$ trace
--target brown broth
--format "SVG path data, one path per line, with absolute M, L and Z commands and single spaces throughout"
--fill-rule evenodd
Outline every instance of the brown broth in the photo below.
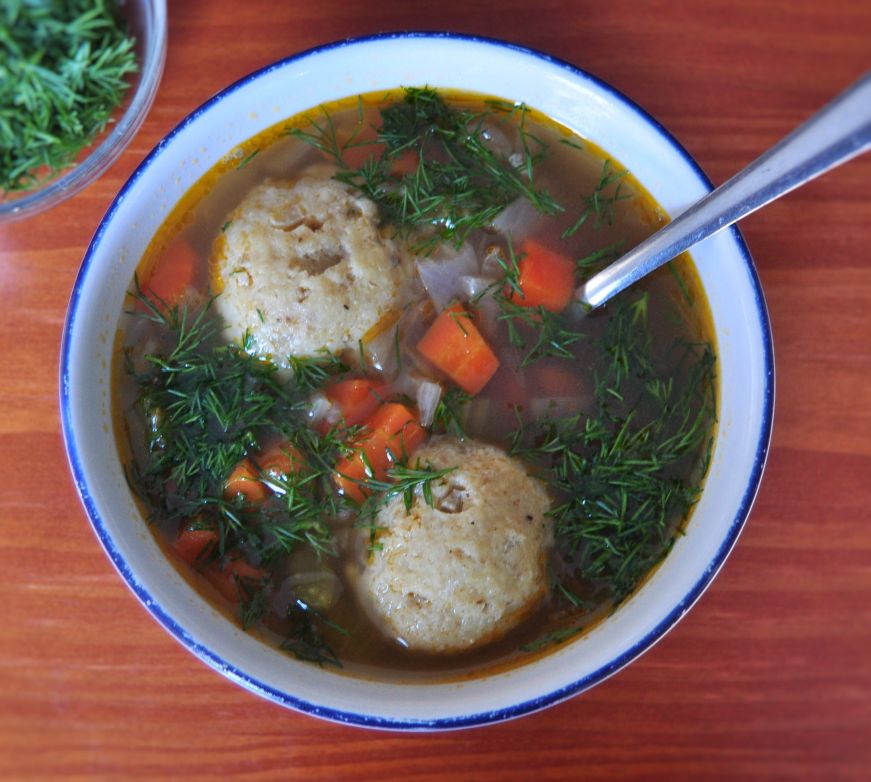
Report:
M 329 619 L 346 629 L 347 635 L 324 628 L 324 637 L 351 673 L 364 676 L 415 672 L 436 678 L 478 676 L 486 670 L 522 664 L 549 652 L 557 643 L 530 652 L 523 649 L 545 633 L 569 626 L 586 630 L 614 609 L 611 601 L 601 600 L 593 607 L 571 609 L 549 599 L 529 618 L 496 643 L 456 655 L 412 654 L 377 628 L 361 606 L 343 564 L 333 568 L 343 584 L 343 596 L 329 612 Z M 139 266 L 139 279 L 147 279 L 173 241 L 181 236 L 200 257 L 194 283 L 205 295 L 213 277 L 208 263 L 215 244 L 221 242 L 225 218 L 250 188 L 267 177 L 290 178 L 324 159 L 321 153 L 299 140 L 285 135 L 286 128 L 303 126 L 314 113 L 275 125 L 234 150 L 187 192 L 156 234 Z M 567 211 L 550 219 L 535 237 L 578 258 L 618 241 L 627 250 L 666 222 L 668 218 L 630 173 L 619 180 L 625 199 L 615 202 L 612 222 L 592 218 L 569 241 L 559 238 L 578 216 L 580 199 L 594 190 L 608 156 L 594 145 L 579 139 L 533 110 L 526 117 L 551 152 L 536 171 L 536 182 L 543 182 Z M 583 323 L 588 338 L 572 347 L 573 361 L 548 357 L 517 373 L 502 368 L 470 405 L 471 437 L 502 446 L 518 415 L 524 425 L 534 426 L 535 405 L 524 401 L 554 395 L 541 386 L 548 375 L 568 374 L 571 393 L 560 399 L 561 410 L 593 416 L 595 401 L 589 368 L 596 360 L 595 349 L 608 325 L 608 310 L 589 315 Z M 712 331 L 706 299 L 689 257 L 685 255 L 666 268 L 651 275 L 635 288 L 633 295 L 646 290 L 651 300 L 649 328 L 659 344 L 680 340 L 712 342 Z M 125 463 L 146 458 L 140 443 L 142 428 L 135 410 L 136 389 L 124 369 L 123 350 L 119 349 L 114 369 L 114 406 L 119 445 Z M 202 594 L 231 616 L 233 608 L 209 582 L 177 557 L 171 545 L 178 526 L 157 520 L 152 527 L 167 555 Z M 357 97 L 327 107 L 340 133 L 357 118 Z M 121 345 L 141 344 L 153 335 L 127 318 L 121 323 Z M 367 124 L 376 122 L 378 108 L 387 97 L 380 95 L 362 97 Z M 451 104 L 480 108 L 485 98 L 447 92 Z M 701 481 L 700 452 L 693 453 L 684 463 L 683 472 Z M 255 630 L 272 644 L 281 636 L 261 625 Z M 677 516 L 669 521 L 672 535 L 686 519 Z M 469 238 L 483 247 L 489 238 L 478 233 Z M 583 144 L 583 152 L 562 142 L 570 139 Z M 273 629 L 283 629 L 281 621 L 272 621 Z M 713 416 L 707 430 L 713 432 Z M 584 584 L 574 584 L 583 593 Z

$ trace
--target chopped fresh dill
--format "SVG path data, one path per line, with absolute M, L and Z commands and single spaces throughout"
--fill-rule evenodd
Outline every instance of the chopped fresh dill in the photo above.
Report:
M 402 496 L 406 510 L 410 511 L 413 504 L 415 491 L 419 491 L 425 503 L 428 507 L 433 507 L 432 486 L 434 481 L 438 481 L 455 470 L 455 466 L 437 470 L 428 464 L 423 466 L 418 459 L 414 467 L 398 464 L 387 472 L 391 482 L 383 487 L 376 487 L 369 481 L 369 486 L 374 489 L 381 488 L 383 498 L 388 501 L 395 496 Z
M 442 395 L 436 407 L 433 419 L 433 430 L 453 435 L 462 440 L 466 438 L 466 433 L 463 426 L 463 418 L 462 409 L 473 397 L 458 387 L 452 385 Z
M 147 455 L 131 466 L 131 481 L 163 522 L 178 522 L 203 514 L 220 529 L 221 552 L 242 540 L 263 562 L 303 540 L 318 550 L 332 551 L 332 538 L 323 518 L 330 509 L 332 493 L 326 491 L 329 469 L 324 450 L 337 445 L 337 436 L 320 438 L 316 449 L 304 423 L 306 399 L 299 388 L 288 391 L 276 376 L 277 368 L 272 363 L 248 354 L 240 345 L 217 342 L 217 327 L 208 305 L 196 313 L 184 307 L 167 308 L 147 298 L 137 287 L 133 299 L 145 308 L 144 314 L 163 331 L 163 347 L 143 357 L 144 367 L 138 371 L 128 359 L 128 368 L 139 391 L 137 405 L 144 418 Z M 253 514 L 239 499 L 225 499 L 222 488 L 231 471 L 244 457 L 259 450 L 266 441 L 276 438 L 286 439 L 307 456 L 311 470 L 269 481 L 282 484 L 283 491 L 277 492 Z M 314 374 L 308 373 L 308 384 L 314 383 Z
M 296 386 L 300 390 L 310 391 L 320 388 L 327 380 L 348 371 L 349 368 L 338 356 L 323 348 L 318 356 L 310 357 L 302 357 L 290 356 L 289 361 Z
M 541 650 L 550 646 L 559 644 L 579 634 L 584 630 L 584 626 L 571 626 L 547 632 L 543 634 L 534 640 L 521 646 L 520 650 L 527 653 Z
M 524 355 L 520 365 L 521 370 L 545 356 L 572 360 L 576 356 L 569 348 L 585 338 L 584 334 L 572 325 L 564 314 L 552 312 L 541 306 L 524 306 L 516 301 L 523 296 L 520 281 L 519 258 L 515 252 L 510 236 L 506 243 L 506 252 L 497 254 L 496 261 L 504 273 L 501 278 L 482 292 L 478 300 L 484 295 L 491 295 L 499 306 L 500 312 L 499 318 L 506 324 L 508 339 L 511 345 L 522 350 Z
M 357 482 L 369 495 L 360 507 L 356 526 L 369 529 L 371 551 L 376 549 L 377 528 L 375 518 L 378 511 L 395 497 L 401 496 L 407 511 L 411 509 L 415 495 L 418 491 L 423 500 L 429 507 L 433 507 L 432 485 L 454 471 L 456 467 L 436 469 L 430 464 L 423 465 L 418 459 L 413 467 L 409 466 L 406 460 L 395 460 L 394 465 L 387 472 L 387 480 L 378 480 L 367 470 L 367 478 Z
M 567 601 L 573 608 L 583 608 L 587 610 L 592 610 L 596 605 L 580 597 L 563 583 L 557 583 L 555 587 L 555 591 L 559 597 Z
M 587 279 L 617 259 L 620 250 L 626 242 L 621 240 L 602 247 L 577 260 L 576 263 L 577 268 L 581 274 L 582 279 Z
M 519 367 L 523 369 L 541 358 L 551 357 L 574 360 L 576 355 L 570 350 L 571 346 L 585 339 L 585 334 L 571 326 L 564 315 L 551 312 L 541 306 L 530 307 L 520 305 L 503 296 L 497 295 L 497 300 L 501 309 L 500 319 L 506 322 L 508 330 L 508 339 L 512 345 L 523 350 L 524 355 Z
M 32 189 L 74 163 L 79 153 L 103 131 L 129 86 L 127 79 L 137 68 L 133 39 L 125 34 L 119 17 L 118 3 L 111 0 L 69 0 L 65 2 L 25 2 L 21 0 L 8 0 L 0 6 L 0 192 Z
M 671 261 L 666 265 L 677 285 L 686 304 L 690 307 L 692 307 L 694 303 L 694 299 L 683 277 L 677 268 L 675 261 Z
M 199 518 L 201 528 L 217 530 L 219 541 L 208 557 L 193 563 L 199 569 L 223 561 L 230 552 L 241 552 L 261 569 L 303 545 L 322 555 L 334 555 L 337 549 L 328 522 L 340 513 L 340 502 L 332 486 L 333 465 L 357 433 L 357 428 L 337 427 L 319 435 L 306 425 L 307 395 L 346 367 L 332 353 L 291 362 L 295 382 L 288 388 L 276 377 L 276 365 L 250 354 L 243 345 L 219 343 L 218 327 L 210 312 L 210 303 L 198 311 L 165 305 L 144 295 L 134 279 L 134 314 L 151 320 L 162 334 L 159 348 L 135 361 L 128 353 L 125 364 L 139 392 L 137 404 L 145 427 L 146 449 L 127 470 L 132 487 L 150 504 L 153 520 L 168 528 Z M 302 456 L 303 465 L 288 475 L 261 470 L 252 462 L 258 480 L 271 490 L 260 504 L 248 504 L 243 496 L 227 497 L 224 489 L 229 475 L 244 457 L 254 454 L 277 437 Z M 326 621 L 318 613 L 295 606 L 288 617 L 290 631 L 283 647 L 305 660 L 336 663 L 335 655 L 321 640 L 319 625 Z M 239 596 L 239 615 L 243 628 L 256 623 L 266 609 L 270 580 L 233 576 Z
M 535 168 L 545 154 L 545 146 L 525 130 L 526 107 L 513 107 L 519 115 L 518 129 L 522 151 L 520 162 L 516 165 L 496 152 L 489 143 L 488 124 L 499 121 L 493 110 L 474 112 L 449 106 L 435 90 L 428 88 L 406 88 L 403 99 L 380 110 L 381 122 L 373 152 L 359 168 L 352 168 L 345 162 L 345 154 L 363 131 L 362 107 L 359 111 L 357 126 L 346 141 L 339 141 L 336 128 L 327 111 L 322 118 L 310 118 L 307 129 L 293 128 L 288 132 L 318 149 L 338 165 L 337 179 L 352 185 L 378 205 L 384 222 L 411 238 L 425 251 L 441 240 L 461 244 L 473 230 L 487 226 L 510 202 L 521 197 L 529 199 L 538 211 L 551 215 L 561 210 L 559 204 L 535 183 Z M 408 155 L 415 157 L 413 171 L 396 173 L 397 159 Z
M 328 665 L 342 667 L 341 662 L 330 645 L 323 638 L 322 627 L 326 625 L 343 634 L 348 634 L 345 630 L 329 620 L 302 600 L 295 600 L 288 608 L 287 617 L 290 627 L 286 637 L 281 644 L 280 648 L 291 653 L 299 660 L 315 663 L 321 667 Z
M 403 363 L 401 344 L 400 326 L 397 324 L 394 329 L 394 351 L 396 363 L 396 372 L 399 373 L 402 371 Z M 365 365 L 365 362 L 361 362 L 361 365 Z
M 239 617 L 242 628 L 246 630 L 259 622 L 265 612 L 267 595 L 262 583 L 254 580 L 241 578 L 234 576 L 240 599 L 239 604 Z
M 503 271 L 503 277 L 499 284 L 495 287 L 504 291 L 508 290 L 508 295 L 522 297 L 523 293 L 520 284 L 520 277 L 519 260 L 513 248 L 513 242 L 509 234 L 506 241 L 507 255 L 500 252 L 496 257 L 496 261 L 498 265 Z
M 236 170 L 240 170 L 247 166 L 261 150 L 255 149 L 237 164 Z
M 685 518 L 698 496 L 705 466 L 691 467 L 710 445 L 711 427 L 715 414 L 713 353 L 707 344 L 676 343 L 664 356 L 654 356 L 648 328 L 648 300 L 645 294 L 635 299 L 618 298 L 600 344 L 601 359 L 595 367 L 595 412 L 551 418 L 534 424 L 518 425 L 510 437 L 510 452 L 540 467 L 557 499 L 550 511 L 561 548 L 574 559 L 574 578 L 595 587 L 596 599 L 623 600 L 670 548 L 680 519 Z
M 628 193 L 621 192 L 622 184 L 621 179 L 626 175 L 626 171 L 614 171 L 610 160 L 605 160 L 600 177 L 592 193 L 581 198 L 582 208 L 579 217 L 562 234 L 563 240 L 575 234 L 587 221 L 590 217 L 594 217 L 594 226 L 597 230 L 604 224 L 614 224 L 616 203 L 631 197 Z M 611 193 L 605 192 L 615 185 Z
M 455 323 L 465 336 L 469 336 L 469 331 L 463 323 L 462 320 L 470 321 L 473 315 L 465 310 L 458 311 L 450 310 L 449 315 L 450 319 Z
M 372 141 L 358 140 L 361 133 L 365 130 L 362 99 L 360 98 L 357 105 L 357 120 L 354 128 L 347 138 L 341 142 L 338 138 L 337 132 L 330 113 L 323 106 L 319 108 L 317 117 L 308 116 L 307 121 L 308 131 L 298 127 L 287 128 L 286 134 L 299 139 L 317 149 L 341 169 L 346 169 L 345 156 L 346 152 L 355 147 L 371 145 Z

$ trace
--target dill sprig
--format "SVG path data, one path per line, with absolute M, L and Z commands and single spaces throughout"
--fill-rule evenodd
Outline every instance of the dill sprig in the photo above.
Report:
M 437 469 L 428 463 L 424 464 L 418 459 L 412 468 L 406 460 L 398 459 L 388 471 L 386 480 L 377 480 L 371 474 L 358 483 L 370 494 L 361 506 L 355 523 L 357 527 L 369 529 L 370 549 L 376 549 L 378 527 L 375 519 L 378 511 L 396 497 L 401 495 L 406 511 L 411 511 L 417 492 L 429 507 L 433 507 L 434 501 L 432 492 L 434 484 L 455 470 L 456 467 Z
M 512 435 L 510 451 L 542 468 L 557 499 L 551 511 L 560 544 L 573 561 L 573 577 L 588 585 L 597 597 L 620 602 L 670 549 L 680 523 L 697 499 L 706 466 L 705 447 L 710 447 L 711 427 L 715 417 L 713 352 L 708 344 L 677 343 L 663 355 L 654 355 L 649 336 L 647 299 L 643 296 L 631 302 L 624 300 L 615 306 L 600 346 L 601 358 L 596 368 L 596 411 L 589 415 L 578 414 L 546 420 L 527 429 L 519 425 Z M 641 382 L 641 390 L 630 393 L 629 376 Z
M 288 357 L 296 386 L 299 390 L 316 390 L 331 378 L 346 372 L 350 369 L 337 355 L 326 349 L 321 349 L 317 356 L 307 357 L 300 357 L 292 356 Z
M 323 637 L 323 627 L 329 627 L 342 634 L 347 634 L 347 631 L 325 617 L 311 606 L 301 600 L 295 600 L 289 605 L 286 617 L 290 626 L 285 639 L 280 645 L 281 649 L 291 653 L 300 660 L 315 663 L 321 667 L 327 664 L 342 667 L 341 662 L 332 648 Z
M 209 303 L 196 313 L 183 306 L 168 308 L 142 294 L 137 283 L 132 297 L 145 308 L 141 315 L 153 321 L 162 335 L 162 348 L 142 357 L 146 368 L 136 373 L 132 359 L 127 361 L 139 394 L 137 403 L 145 421 L 147 444 L 146 463 L 133 465 L 130 475 L 136 489 L 151 503 L 155 517 L 170 523 L 206 513 L 220 531 L 221 553 L 243 542 L 261 563 L 270 561 L 278 552 L 291 550 L 297 543 L 306 542 L 317 550 L 332 551 L 332 537 L 324 519 L 335 510 L 328 482 L 331 449 L 339 449 L 339 433 L 332 432 L 321 438 L 314 437 L 305 425 L 306 396 L 318 378 L 329 378 L 329 372 L 303 374 L 304 384 L 287 387 L 278 379 L 275 364 L 248 353 L 243 346 L 219 342 Z M 307 469 L 286 477 L 261 476 L 273 488 L 272 497 L 253 513 L 240 499 L 228 500 L 223 495 L 224 482 L 240 460 L 275 438 L 287 439 L 306 456 Z
M 6 0 L 0 8 L 0 191 L 30 190 L 74 163 L 77 156 L 105 127 L 128 88 L 127 77 L 137 69 L 133 39 L 125 34 L 119 22 L 117 4 L 109 0 L 71 0 L 61 3 L 48 0 Z
M 389 482 L 383 482 L 368 480 L 366 485 L 371 490 L 380 493 L 380 501 L 386 503 L 396 496 L 402 496 L 406 511 L 410 511 L 414 501 L 415 493 L 419 491 L 427 506 L 433 507 L 432 487 L 434 482 L 439 480 L 454 471 L 456 467 L 436 469 L 430 464 L 423 465 L 418 459 L 413 467 L 402 463 L 398 463 L 388 471 Z
M 289 135 L 299 139 L 317 149 L 341 169 L 346 169 L 345 154 L 352 148 L 362 146 L 371 145 L 375 142 L 368 140 L 358 140 L 365 129 L 362 98 L 358 98 L 356 123 L 346 138 L 340 141 L 337 130 L 330 113 L 324 106 L 319 107 L 317 115 L 308 117 L 308 131 L 298 127 L 290 127 L 285 131 L 285 135 Z
M 626 170 L 618 171 L 614 170 L 610 160 L 605 159 L 599 179 L 591 194 L 581 197 L 582 208 L 579 216 L 572 225 L 563 231 L 561 238 L 565 239 L 575 234 L 587 222 L 590 217 L 594 217 L 594 226 L 597 230 L 604 224 L 613 224 L 617 202 L 632 197 L 627 193 L 622 192 L 622 184 L 621 180 L 626 174 Z M 610 193 L 605 192 L 614 185 L 616 185 Z
M 218 530 L 219 543 L 198 568 L 240 553 L 259 568 L 268 568 L 280 557 L 305 544 L 321 555 L 335 555 L 336 546 L 328 521 L 340 511 L 331 480 L 334 463 L 355 430 L 338 426 L 321 435 L 306 426 L 307 395 L 345 367 L 331 354 L 291 361 L 295 382 L 287 386 L 279 380 L 275 364 L 251 354 L 245 346 L 218 341 L 219 329 L 208 304 L 196 312 L 184 306 L 167 307 L 165 303 L 145 296 L 134 279 L 135 313 L 154 322 L 162 347 L 136 361 L 128 355 L 127 366 L 139 391 L 138 402 L 146 428 L 147 451 L 142 464 L 131 465 L 131 485 L 152 507 L 152 519 L 168 526 L 197 518 L 202 527 Z M 302 455 L 302 464 L 292 474 L 276 475 L 253 466 L 259 480 L 271 489 L 265 501 L 253 506 L 242 497 L 226 498 L 223 485 L 240 460 L 277 438 L 285 440 Z M 303 659 L 323 664 L 339 662 L 322 637 L 322 626 L 327 620 L 297 600 L 288 611 L 289 633 L 281 647 Z M 265 612 L 272 587 L 270 574 L 261 579 L 235 578 L 239 598 L 238 613 L 243 629 L 257 623 Z
M 584 625 L 572 625 L 567 627 L 554 630 L 545 633 L 533 640 L 521 646 L 520 650 L 527 653 L 538 651 L 545 648 L 559 644 L 581 633 L 584 629 Z
M 452 434 L 462 441 L 467 436 L 464 428 L 462 408 L 472 399 L 472 395 L 455 386 L 451 386 L 443 394 L 434 411 L 432 429 L 436 431 Z
M 585 334 L 573 328 L 563 315 L 551 312 L 541 306 L 529 307 L 520 305 L 500 295 L 496 295 L 502 312 L 499 317 L 507 324 L 509 343 L 525 351 L 519 367 L 524 368 L 542 358 L 551 357 L 574 360 L 576 355 L 569 348 L 585 338 Z
M 256 580 L 236 577 L 235 578 L 240 599 L 239 606 L 239 616 L 242 629 L 246 630 L 255 625 L 262 617 L 266 610 L 267 593 L 262 584 Z
M 173 522 L 195 523 L 219 533 L 219 543 L 198 568 L 242 553 L 253 564 L 266 569 L 302 544 L 325 556 L 336 554 L 335 542 L 328 522 L 343 511 L 345 501 L 336 495 L 332 482 L 336 460 L 347 452 L 362 428 L 337 425 L 325 433 L 314 432 L 305 422 L 307 395 L 347 367 L 331 353 L 290 361 L 294 380 L 287 387 L 277 378 L 277 366 L 248 352 L 243 345 L 221 343 L 218 327 L 210 312 L 211 302 L 196 312 L 184 306 L 170 307 L 145 295 L 134 280 L 135 314 L 152 320 L 161 336 L 159 349 L 144 356 L 127 356 L 127 366 L 139 391 L 138 404 L 145 423 L 148 450 L 142 464 L 134 464 L 130 471 L 131 484 L 153 509 L 153 518 L 171 526 Z M 432 505 L 432 485 L 452 470 L 436 470 L 417 461 L 413 466 L 394 454 L 392 467 L 383 481 L 370 474 L 360 483 L 370 495 L 359 513 L 371 525 L 378 508 L 398 495 L 409 507 L 417 491 Z M 253 506 L 243 497 L 225 498 L 223 489 L 230 472 L 246 457 L 277 437 L 286 440 L 303 458 L 293 473 L 276 475 L 251 463 L 258 479 L 271 490 L 265 500 Z M 340 664 L 323 635 L 327 627 L 344 632 L 298 597 L 293 598 L 287 612 L 288 633 L 281 647 L 302 659 L 324 664 Z M 236 578 L 239 618 L 244 629 L 254 624 L 264 615 L 272 588 L 271 575 L 260 578 Z
M 586 280 L 618 258 L 619 252 L 624 245 L 626 241 L 619 240 L 589 253 L 581 258 L 576 260 L 576 266 L 582 280 Z
M 379 155 L 374 153 L 358 168 L 350 168 L 345 161 L 345 152 L 354 144 L 362 129 L 362 112 L 358 110 L 358 124 L 346 141 L 340 142 L 330 115 L 311 119 L 307 129 L 294 128 L 288 132 L 327 154 L 339 168 L 335 179 L 351 184 L 379 206 L 383 222 L 393 226 L 401 233 L 415 237 L 423 250 L 440 241 L 451 241 L 458 245 L 474 230 L 488 225 L 506 205 L 521 197 L 528 198 L 538 211 L 551 215 L 562 209 L 546 190 L 536 187 L 535 170 L 547 150 L 539 140 L 527 133 L 525 125 L 526 108 L 514 107 L 520 118 L 517 125 L 522 151 L 516 163 L 495 152 L 488 142 L 486 122 L 495 121 L 495 109 L 475 112 L 449 106 L 435 90 L 428 88 L 406 88 L 403 99 L 380 110 L 381 124 L 378 133 Z M 393 172 L 397 158 L 411 154 L 417 159 L 412 171 L 401 174 Z

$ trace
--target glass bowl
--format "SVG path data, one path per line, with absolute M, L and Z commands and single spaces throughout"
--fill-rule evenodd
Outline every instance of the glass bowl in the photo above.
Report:
M 7 193 L 0 197 L 0 223 L 24 219 L 47 209 L 76 194 L 93 182 L 115 161 L 137 132 L 152 104 L 163 72 L 167 41 L 167 9 L 165 0 L 121 0 L 119 4 L 124 18 L 135 41 L 138 67 L 124 101 L 105 131 L 82 152 L 74 165 L 30 190 Z

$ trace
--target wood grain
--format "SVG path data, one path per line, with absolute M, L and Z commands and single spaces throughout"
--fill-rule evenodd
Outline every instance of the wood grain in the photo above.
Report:
M 275 778 L 316 780 L 739 779 L 867 779 L 871 765 L 871 258 L 871 156 L 859 159 L 746 220 L 742 227 L 763 281 L 772 318 L 778 373 L 775 431 L 767 473 L 746 530 L 719 577 L 686 619 L 642 659 L 588 693 L 536 715 L 489 728 L 436 735 L 377 733 L 324 723 L 261 701 L 207 669 L 163 632 L 122 584 L 93 536 L 69 477 L 59 428 L 56 387 L 60 336 L 67 301 L 84 249 L 112 197 L 148 150 L 184 116 L 221 87 L 266 63 L 329 40 L 396 29 L 442 29 L 493 36 L 545 50 L 601 77 L 637 101 L 674 132 L 716 183 L 738 169 L 871 66 L 871 5 L 865 0 L 728 0 L 589 3 L 576 0 L 486 3 L 444 2 L 417 7 L 405 2 L 172 0 L 169 56 L 160 93 L 143 128 L 126 152 L 98 183 L 50 213 L 0 229 L 0 400 L 0 606 L 0 778 L 14 780 Z

